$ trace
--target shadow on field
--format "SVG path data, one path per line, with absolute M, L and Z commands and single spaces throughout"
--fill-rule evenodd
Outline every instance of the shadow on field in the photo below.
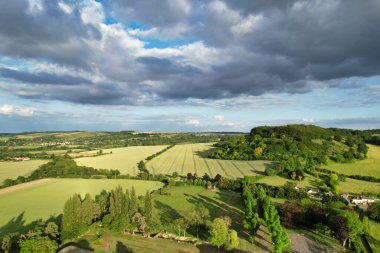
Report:
M 182 215 L 180 214 L 174 209 L 168 205 L 156 200 L 154 202 L 155 208 L 157 208 L 160 212 L 160 221 L 164 224 L 172 224 L 175 219 L 182 218 Z
M 94 250 L 94 249 L 90 247 L 90 243 L 85 239 L 82 239 L 77 242 L 70 242 L 63 245 L 59 247 L 57 252 L 62 253 L 86 253 L 93 252 Z
M 217 150 L 217 148 L 213 147 L 209 148 L 211 149 L 200 151 L 196 151 L 193 153 L 197 156 L 201 158 L 209 158 L 209 155 L 213 152 Z
M 24 217 L 24 212 L 23 212 L 18 215 L 18 216 L 13 218 L 0 228 L 0 237 L 2 237 L 7 234 L 10 233 L 16 232 L 23 233 L 27 233 L 29 230 L 34 228 L 39 223 L 44 222 L 48 223 L 49 222 L 55 222 L 60 227 L 62 215 L 56 216 L 51 216 L 48 220 L 44 221 L 41 219 L 36 220 L 29 223 L 26 223 L 26 221 Z
M 223 216 L 227 216 L 231 217 L 232 221 L 232 227 L 236 229 L 241 229 L 242 225 L 240 221 L 242 219 L 242 215 L 240 211 L 234 206 L 230 206 L 224 203 L 220 203 L 211 198 L 205 196 L 199 195 L 198 196 L 190 195 L 191 198 L 186 200 L 195 205 L 201 205 L 205 207 L 209 210 L 211 218 L 212 219 L 218 218 Z
M 130 248 L 122 243 L 123 242 L 118 241 L 116 245 L 116 253 L 133 253 L 134 251 Z
M 231 252 L 242 253 L 246 253 L 249 251 L 238 250 L 240 249 L 235 249 L 232 251 L 227 251 L 222 248 L 218 248 L 209 244 L 201 244 L 196 246 L 199 250 L 199 252 L 204 253 L 210 253 L 216 252 L 214 253 Z

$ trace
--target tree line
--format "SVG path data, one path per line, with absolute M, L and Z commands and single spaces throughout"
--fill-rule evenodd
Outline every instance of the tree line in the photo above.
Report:
M 322 164 L 326 164 L 329 159 L 338 162 L 352 162 L 358 159 L 366 159 L 368 148 L 361 136 L 343 135 L 345 132 L 313 126 L 299 125 L 289 125 L 279 127 L 261 127 L 253 128 L 250 134 L 245 136 L 236 136 L 227 140 L 222 140 L 214 145 L 219 148 L 211 154 L 209 158 L 235 160 L 266 160 L 277 161 L 276 165 L 268 168 L 265 171 L 267 175 L 274 175 L 282 173 L 287 173 L 289 177 L 298 180 L 302 180 L 303 176 L 303 171 L 312 172 Z M 346 148 L 339 147 L 344 145 Z M 339 146 L 335 143 L 341 143 Z
M 265 224 L 270 231 L 272 240 L 274 244 L 274 251 L 278 253 L 282 252 L 283 247 L 287 246 L 290 242 L 285 231 L 282 226 L 280 221 L 280 217 L 275 207 L 266 193 L 263 187 L 259 186 L 252 188 L 250 183 L 249 178 L 246 177 L 243 182 L 243 189 L 242 193 L 243 201 L 245 209 L 244 224 L 245 227 L 250 233 L 251 238 L 253 238 L 261 224 Z

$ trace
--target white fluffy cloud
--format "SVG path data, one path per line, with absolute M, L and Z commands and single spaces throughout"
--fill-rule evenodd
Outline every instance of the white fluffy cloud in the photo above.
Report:
M 35 111 L 33 108 L 27 107 L 15 106 L 7 104 L 3 104 L 5 105 L 0 106 L 0 114 L 9 115 L 28 116 L 33 116 L 33 115 Z

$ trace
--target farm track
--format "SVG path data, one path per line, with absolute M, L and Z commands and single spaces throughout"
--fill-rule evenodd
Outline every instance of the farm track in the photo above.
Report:
M 161 159 L 162 161 L 162 156 L 164 153 L 169 151 L 170 153 L 170 149 L 166 151 L 162 154 L 155 158 L 153 159 L 157 159 L 161 161 L 162 165 L 163 166 L 159 166 L 159 167 L 156 171 L 155 173 L 162 173 L 161 170 L 165 165 L 169 159 L 170 157 L 171 156 L 167 156 L 165 160 L 162 163 Z M 148 161 L 150 162 L 153 160 Z M 153 167 L 153 165 L 150 166 Z
M 210 177 L 214 177 L 218 174 L 225 177 L 231 177 L 236 178 L 253 175 L 262 174 L 266 167 L 266 163 L 262 161 L 251 161 L 249 162 L 243 161 L 225 160 L 211 159 L 203 157 L 203 153 L 207 154 L 211 147 L 210 143 L 195 143 L 190 144 L 179 144 L 161 155 L 149 161 L 147 167 L 155 174 L 171 174 L 176 171 L 179 175 L 186 176 L 187 173 L 197 174 L 199 176 L 203 176 L 206 172 Z
M 222 170 L 225 174 L 226 175 L 230 177 L 231 177 L 231 174 L 229 174 L 229 171 L 227 171 L 219 160 L 216 160 L 217 163 Z
M 235 163 L 231 162 L 231 163 L 237 170 L 241 175 L 243 178 L 245 176 L 243 172 L 241 170 Z
M 195 173 L 199 176 L 200 176 L 202 175 L 198 175 L 198 172 L 195 159 L 195 154 L 192 143 L 191 145 L 192 156 L 193 160 L 192 158 L 193 161 L 194 169 L 195 172 L 193 173 Z
M 170 171 L 172 171 L 172 167 L 173 167 L 175 162 L 177 161 L 178 157 L 179 156 L 175 156 L 175 159 L 174 157 L 173 161 L 171 165 L 168 169 L 168 170 L 167 174 L 171 175 L 169 174 L 173 172 Z M 170 159 L 170 156 L 169 157 Z
M 257 171 L 255 167 L 247 161 L 246 162 L 245 160 L 246 164 L 248 164 L 248 165 L 253 171 L 253 172 Z
M 42 184 L 52 180 L 53 179 L 47 178 L 46 179 L 42 179 L 29 182 L 16 185 L 8 187 L 1 189 L 0 190 L 0 194 L 3 194 L 15 191 L 21 189 L 25 188 Z
M 212 178 L 216 176 L 218 173 L 217 174 L 213 167 L 211 167 L 207 159 L 204 159 L 204 161 L 207 167 L 210 172 L 210 175 Z

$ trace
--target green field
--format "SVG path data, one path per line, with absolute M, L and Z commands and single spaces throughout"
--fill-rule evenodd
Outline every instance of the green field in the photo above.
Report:
M 238 248 L 235 252 L 260 252 L 259 246 L 248 242 L 242 228 L 242 221 L 244 213 L 242 209 L 240 194 L 235 192 L 225 191 L 210 191 L 202 187 L 192 186 L 178 186 L 168 190 L 169 195 L 164 195 L 154 194 L 153 200 L 155 211 L 159 213 L 161 222 L 167 229 L 168 232 L 176 234 L 177 230 L 173 221 L 178 218 L 185 217 L 192 207 L 198 204 L 206 207 L 209 211 L 211 220 L 217 217 L 228 216 L 232 217 L 232 227 L 237 230 L 240 238 L 239 242 L 240 244 Z M 115 246 L 118 240 L 130 248 L 135 252 L 226 252 L 222 249 L 218 250 L 205 245 L 196 247 L 189 244 L 180 243 L 170 240 L 151 238 L 149 239 L 138 236 L 124 236 L 116 235 L 111 232 L 106 233 L 111 249 L 107 251 L 106 249 L 102 248 L 100 243 L 96 239 L 96 233 L 92 230 L 79 240 L 84 239 L 90 242 L 90 247 L 97 252 L 115 252 Z M 187 235 L 197 236 L 195 232 L 188 229 Z M 270 236 L 264 233 L 264 240 L 271 241 Z
M 206 173 L 212 177 L 213 177 L 217 174 L 228 177 L 241 178 L 247 175 L 263 175 L 266 167 L 272 165 L 273 163 L 269 161 L 241 161 L 221 160 L 205 158 L 213 147 L 211 143 L 200 143 L 196 144 L 189 144 L 177 145 L 162 154 L 151 161 L 147 163 L 147 167 L 150 172 L 154 174 L 167 174 L 171 175 L 175 171 L 181 175 L 185 175 L 188 173 L 197 173 L 198 176 L 202 176 Z
M 8 178 L 15 179 L 19 176 L 26 176 L 30 175 L 31 172 L 37 169 L 40 165 L 49 162 L 46 160 L 28 160 L 30 161 L 10 162 L 0 162 L 0 185 L 2 185 L 4 180 Z
M 185 217 L 188 212 L 197 204 L 205 206 L 209 211 L 211 220 L 218 217 L 225 216 L 231 217 L 232 221 L 232 228 L 239 232 L 239 237 L 240 237 L 238 249 L 244 252 L 254 252 L 258 249 L 256 245 L 252 244 L 247 241 L 243 232 L 242 233 L 243 228 L 242 219 L 244 214 L 242 208 L 241 198 L 239 193 L 228 191 L 211 191 L 202 187 L 192 186 L 183 186 L 179 187 L 174 187 L 169 191 L 170 195 L 157 195 L 153 197 L 155 209 L 162 215 L 160 215 L 162 223 L 172 227 L 172 233 L 176 233 L 176 229 L 173 225 L 173 222 L 176 218 Z M 270 241 L 270 237 L 266 239 Z
M 12 230 L 16 231 L 31 222 L 39 218 L 44 219 L 61 214 L 63 210 L 64 202 L 75 193 L 79 193 L 83 198 L 86 193 L 90 193 L 93 197 L 104 189 L 109 191 L 120 185 L 125 189 L 129 189 L 134 186 L 138 195 L 146 194 L 146 190 L 152 190 L 160 188 L 163 184 L 161 182 L 153 181 L 132 180 L 122 179 L 50 179 L 50 181 L 37 185 L 26 188 L 16 190 L 12 192 L 0 194 L 0 235 L 5 232 L 8 232 Z
M 366 235 L 366 237 L 372 249 L 375 253 L 380 253 L 380 222 L 377 222 L 366 217 L 364 219 L 363 225 L 364 223 L 364 228 Z
M 345 182 L 340 182 L 338 187 L 341 192 L 356 194 L 360 194 L 364 192 L 379 193 L 380 191 L 380 183 L 372 182 L 365 181 L 348 178 L 346 178 Z M 294 181 L 283 176 L 269 176 L 259 179 L 256 183 L 265 183 L 269 185 L 278 186 L 282 186 L 288 182 L 295 182 L 298 187 L 303 188 L 318 188 L 320 181 L 315 177 L 306 173 L 306 178 L 301 181 Z
M 380 178 L 380 146 L 373 145 L 367 144 L 369 148 L 368 153 L 368 159 L 363 160 L 352 163 L 330 163 L 326 168 L 343 174 L 350 175 L 354 175 L 371 176 L 375 177 Z
M 103 150 L 104 155 L 92 157 L 83 157 L 74 159 L 78 165 L 94 167 L 94 168 L 111 169 L 117 169 L 123 174 L 137 175 L 137 163 L 142 160 L 149 156 L 158 152 L 166 148 L 166 146 L 131 146 L 131 147 L 108 149 Z
M 192 253 L 196 253 L 200 252 L 197 247 L 187 243 L 179 243 L 174 240 L 161 239 L 157 238 L 147 238 L 139 236 L 134 236 L 130 235 L 124 236 L 108 231 L 105 235 L 107 238 L 109 245 L 108 249 L 101 246 L 102 241 L 97 240 L 97 236 L 95 231 L 89 231 L 85 236 L 78 239 L 78 244 L 83 244 L 84 248 L 89 248 L 95 252 L 101 253 L 116 252 L 128 252 L 149 253 L 154 252 L 161 253 L 177 253 L 181 252 Z M 75 251 L 65 251 L 62 253 L 69 253 Z
M 256 181 L 258 183 L 264 183 L 269 185 L 278 186 L 283 186 L 286 182 L 296 183 L 296 186 L 302 188 L 317 188 L 318 183 L 318 179 L 311 175 L 307 174 L 306 174 L 304 180 L 300 181 L 296 181 L 289 179 L 284 176 L 277 176 L 279 175 L 273 176 L 267 176 Z

